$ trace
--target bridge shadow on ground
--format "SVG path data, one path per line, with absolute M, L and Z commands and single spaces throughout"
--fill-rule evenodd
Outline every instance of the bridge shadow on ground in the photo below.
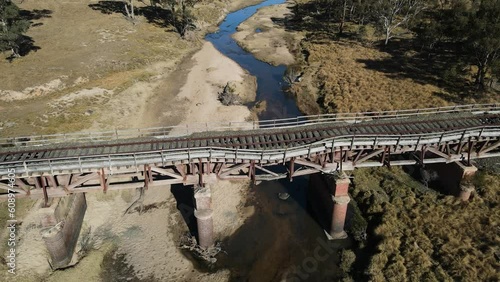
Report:
M 313 271 L 307 273 L 307 281 L 336 281 L 341 278 L 338 268 L 339 259 L 337 251 L 339 247 L 338 243 L 327 241 L 323 229 L 306 210 L 307 177 L 298 177 L 291 183 L 286 179 L 275 181 L 265 181 L 251 187 L 251 197 L 248 197 L 245 206 L 253 206 L 255 210 L 254 214 L 231 236 L 223 240 L 222 245 L 225 253 L 220 253 L 215 269 L 229 269 L 231 273 L 230 281 L 282 281 L 299 277 L 296 271 L 304 272 L 302 268 L 305 262 L 314 257 L 314 251 L 318 248 L 327 248 L 328 250 L 321 249 L 321 254 L 329 254 L 321 261 L 317 261 L 317 268 Z M 279 193 L 286 193 L 290 195 L 289 199 L 283 200 L 278 197 Z M 317 242 L 321 240 L 323 244 Z
M 192 186 L 185 186 L 182 184 L 172 184 L 171 187 L 171 192 L 174 197 L 176 201 L 176 207 L 179 211 L 185 222 L 188 228 L 191 235 L 197 236 L 198 229 L 197 228 L 197 222 L 194 213 L 195 206 L 194 205 L 194 190 Z

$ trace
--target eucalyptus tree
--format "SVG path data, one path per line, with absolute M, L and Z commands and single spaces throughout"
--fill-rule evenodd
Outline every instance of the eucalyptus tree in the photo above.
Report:
M 4 51 L 9 50 L 12 52 L 12 57 L 20 57 L 20 48 L 23 43 L 24 38 L 23 34 L 27 31 L 30 26 L 30 22 L 26 20 L 21 17 L 19 8 L 12 1 L 8 0 L 0 0 L 0 51 Z
M 384 33 L 385 41 L 385 46 L 394 35 L 394 31 L 399 27 L 410 22 L 414 18 L 426 7 L 426 0 L 377 0 L 375 13 L 379 19 L 380 26 Z

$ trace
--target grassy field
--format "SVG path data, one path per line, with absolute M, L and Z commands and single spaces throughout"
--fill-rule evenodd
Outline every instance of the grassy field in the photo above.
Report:
M 370 240 L 378 243 L 373 245 L 369 243 L 363 248 L 357 250 L 359 256 L 367 253 L 372 254 L 371 258 L 363 262 L 361 258 L 351 271 L 354 279 L 368 276 L 371 281 L 497 281 L 500 277 L 498 271 L 498 245 L 500 241 L 498 226 L 500 219 L 500 211 L 498 207 L 500 177 L 485 173 L 479 173 L 475 179 L 476 193 L 470 202 L 464 203 L 452 196 L 447 196 L 426 187 L 413 179 L 400 168 L 386 169 L 358 169 L 354 175 L 354 188 L 351 193 L 370 222 Z

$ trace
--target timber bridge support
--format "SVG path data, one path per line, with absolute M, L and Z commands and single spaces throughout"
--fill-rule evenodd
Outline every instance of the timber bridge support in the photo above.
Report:
M 203 124 L 155 128 L 6 138 L 0 139 L 0 188 L 6 192 L 0 195 L 0 199 L 6 199 L 9 193 L 14 193 L 16 197 L 44 198 L 45 204 L 51 198 L 94 191 L 108 192 L 112 190 L 157 187 L 175 184 L 194 185 L 201 187 L 219 180 L 249 179 L 259 181 L 289 178 L 319 173 L 341 172 L 365 167 L 446 164 L 460 162 L 470 167 L 474 159 L 500 156 L 500 104 L 485 104 L 398 111 L 318 115 L 275 120 L 233 123 Z M 200 233 L 199 244 L 205 247 L 213 243 L 212 214 L 210 200 L 210 192 L 201 188 L 195 193 L 196 213 Z M 348 201 L 348 180 L 339 179 L 329 197 L 333 196 L 333 214 L 330 233 L 334 237 L 344 237 L 343 229 L 345 211 Z M 286 166 L 287 173 L 275 172 L 273 166 Z M 471 190 L 465 187 L 461 196 L 464 200 L 469 197 Z

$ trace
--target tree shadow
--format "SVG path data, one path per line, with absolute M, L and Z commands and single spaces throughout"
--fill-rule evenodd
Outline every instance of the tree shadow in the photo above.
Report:
M 382 43 L 375 45 L 376 48 L 383 52 L 390 54 L 390 57 L 382 59 L 360 59 L 356 62 L 364 63 L 365 68 L 382 72 L 392 79 L 409 79 L 423 85 L 429 84 L 441 88 L 444 92 L 436 92 L 433 94 L 450 102 L 457 103 L 461 102 L 464 96 L 474 95 L 476 92 L 474 87 L 459 76 L 465 75 L 467 71 L 464 66 L 460 67 L 457 63 L 456 46 L 451 45 L 442 47 L 431 52 L 424 50 L 420 47 L 414 38 L 391 40 L 387 46 Z M 454 75 L 450 75 L 450 70 L 460 68 Z M 445 93 L 454 93 L 453 95 Z
M 35 9 L 31 11 L 27 10 L 20 10 L 20 12 L 19 13 L 22 18 L 29 21 L 38 20 L 45 18 L 49 18 L 53 17 L 51 16 L 53 12 L 51 10 L 45 9 L 40 10 L 36 9 Z M 43 23 L 39 23 L 40 26 Z
M 28 21 L 30 25 L 29 27 L 36 27 L 44 24 L 40 22 L 34 22 L 34 21 L 52 17 L 52 11 L 47 9 L 38 10 L 37 8 L 33 10 L 19 10 L 19 19 L 22 20 Z M 32 51 L 37 51 L 41 49 L 41 47 L 36 45 L 32 37 L 23 34 L 19 36 L 16 42 L 18 46 L 18 55 L 22 57 L 28 55 Z M 5 59 L 11 62 L 18 57 L 12 54 Z
M 148 23 L 164 28 L 167 27 L 171 27 L 173 24 L 173 16 L 170 10 L 161 7 L 156 5 L 147 5 L 149 6 L 138 7 L 134 7 L 134 12 L 136 16 L 143 16 L 147 19 Z M 100 1 L 97 3 L 87 5 L 92 9 L 100 12 L 104 14 L 112 14 L 116 13 L 127 17 L 127 15 L 124 4 L 123 2 L 111 1 Z
M 299 3 L 291 4 L 288 6 L 292 13 L 290 13 L 281 18 L 272 17 L 271 20 L 276 24 L 284 28 L 288 31 L 302 32 L 306 32 L 305 39 L 308 41 L 318 44 L 328 43 L 333 40 L 336 40 L 342 37 L 347 37 L 351 35 L 345 31 L 341 36 L 338 32 L 338 27 L 339 21 L 332 18 L 331 14 L 329 11 L 326 1 L 314 1 L 306 3 Z

